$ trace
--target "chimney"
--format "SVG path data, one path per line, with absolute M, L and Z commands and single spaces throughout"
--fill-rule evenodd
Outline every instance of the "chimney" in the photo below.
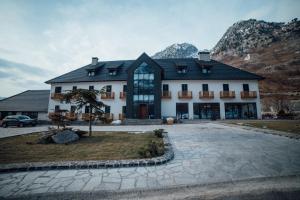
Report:
M 91 65 L 96 65 L 98 62 L 98 57 L 92 57 L 92 61 Z
M 208 51 L 199 51 L 198 54 L 198 59 L 202 61 L 210 61 L 210 52 Z

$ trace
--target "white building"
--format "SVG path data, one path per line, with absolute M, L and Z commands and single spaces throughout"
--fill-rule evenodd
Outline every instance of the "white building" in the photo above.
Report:
M 69 90 L 82 88 L 99 90 L 105 87 L 107 92 L 99 97 L 107 106 L 104 110 L 114 119 L 124 118 L 157 119 L 170 116 L 179 118 L 198 119 L 257 119 L 261 118 L 261 108 L 259 96 L 258 81 L 263 79 L 263 77 L 244 71 L 210 59 L 209 52 L 199 52 L 199 58 L 167 59 L 153 59 L 144 53 L 137 60 L 103 61 L 98 62 L 98 58 L 93 58 L 92 63 L 88 65 L 45 82 L 51 85 L 51 92 L 48 111 L 49 113 L 53 112 L 57 109 L 66 109 L 71 111 L 75 111 L 75 107 L 60 101 L 60 94 Z M 88 113 L 88 108 L 85 108 L 79 113 L 78 120 L 81 120 L 81 113 Z

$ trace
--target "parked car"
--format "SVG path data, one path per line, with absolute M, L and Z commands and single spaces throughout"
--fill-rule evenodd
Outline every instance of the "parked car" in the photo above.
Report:
M 10 116 L 6 116 L 2 121 L 2 127 L 7 128 L 5 127 L 12 126 L 17 126 L 21 127 L 28 126 L 35 126 L 37 124 L 37 120 L 35 119 L 30 118 L 29 116 L 23 115 L 12 115 Z

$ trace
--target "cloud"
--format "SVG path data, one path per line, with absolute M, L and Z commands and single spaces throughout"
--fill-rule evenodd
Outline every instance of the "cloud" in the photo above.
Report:
M 5 71 L 6 71 L 7 74 L 11 74 L 15 71 L 18 71 L 19 73 L 33 75 L 41 75 L 50 74 L 54 74 L 48 70 L 33 66 L 28 65 L 21 63 L 14 62 L 3 59 L 0 58 L 0 70 Z
M 30 89 L 47 89 L 50 87 L 44 83 L 45 81 L 53 77 L 54 73 L 46 69 L 42 69 L 42 68 L 29 65 L 23 63 L 19 63 L 0 58 L 0 79 L 1 83 L 0 92 L 0 96 L 10 96 L 19 92 Z

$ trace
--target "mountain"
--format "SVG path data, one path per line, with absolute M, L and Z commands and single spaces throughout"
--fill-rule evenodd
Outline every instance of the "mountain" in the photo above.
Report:
M 300 95 L 300 21 L 295 19 L 288 23 L 278 23 L 261 21 L 253 19 L 242 21 L 236 23 L 229 27 L 223 36 L 212 50 L 212 58 L 230 65 L 264 76 L 266 79 L 260 83 L 260 89 L 263 94 L 267 95 L 271 93 L 290 95 Z
M 265 22 L 261 20 L 250 19 L 248 20 L 240 21 L 234 24 L 229 28 L 211 51 L 212 60 L 214 59 L 241 69 L 264 76 L 266 79 L 260 82 L 260 90 L 263 95 L 277 94 L 299 99 L 300 95 L 300 21 L 295 19 L 288 23 Z M 186 42 L 181 44 L 174 44 L 168 47 L 164 50 L 155 54 L 152 58 L 177 58 L 196 57 L 198 49 L 193 45 Z
M 152 58 L 158 59 L 171 58 L 183 58 L 196 57 L 197 55 L 198 50 L 194 45 L 187 43 L 183 43 L 181 44 L 174 44 L 159 52 L 153 55 Z

